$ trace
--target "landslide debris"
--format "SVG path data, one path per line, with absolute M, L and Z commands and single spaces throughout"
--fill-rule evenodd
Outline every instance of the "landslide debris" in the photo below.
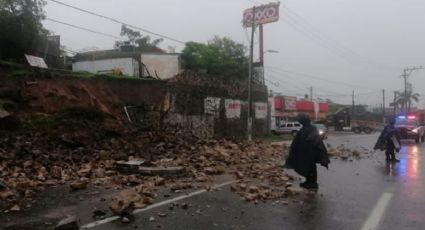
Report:
M 338 158 L 342 160 L 347 160 L 358 159 L 366 157 L 371 154 L 371 151 L 363 147 L 359 148 L 352 149 L 348 148 L 343 145 L 340 145 L 336 147 L 331 147 L 333 146 L 328 145 L 328 153 L 331 157 Z
M 250 143 L 232 140 L 204 140 L 185 132 L 167 132 L 143 131 L 133 127 L 118 126 L 104 114 L 84 108 L 73 108 L 53 116 L 47 116 L 28 121 L 23 131 L 0 135 L 0 178 L 2 185 L 0 191 L 0 201 L 7 203 L 9 207 L 19 203 L 20 198 L 35 199 L 36 195 L 50 187 L 59 186 L 68 186 L 70 192 L 83 190 L 92 185 L 104 185 L 118 189 L 131 187 L 130 193 L 124 192 L 113 199 L 109 207 L 115 214 L 124 215 L 130 213 L 132 209 L 144 207 L 154 202 L 156 187 L 165 186 L 172 192 L 177 192 L 198 187 L 211 188 L 214 176 L 228 173 L 241 182 L 237 184 L 247 183 L 259 187 L 258 191 L 254 189 L 247 190 L 239 186 L 235 191 L 247 200 L 274 199 L 284 196 L 293 179 L 286 174 L 280 165 L 287 150 L 286 145 L 280 146 L 258 141 Z M 117 166 L 129 161 L 134 162 L 146 162 L 150 166 L 143 166 L 145 171 L 154 172 L 149 175 L 132 171 L 124 172 Z M 168 172 L 178 171 L 180 177 L 169 176 Z

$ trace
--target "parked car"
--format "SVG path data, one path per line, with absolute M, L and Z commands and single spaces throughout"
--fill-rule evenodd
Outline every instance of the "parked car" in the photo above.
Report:
M 326 126 L 323 124 L 314 124 L 314 125 L 317 129 L 319 134 L 322 139 L 326 139 L 328 138 L 327 134 L 328 136 L 328 131 Z
M 294 136 L 296 135 L 298 131 L 302 128 L 302 125 L 298 122 L 287 122 L 282 124 L 274 130 L 273 129 L 272 133 L 277 135 L 286 134 L 290 134 Z

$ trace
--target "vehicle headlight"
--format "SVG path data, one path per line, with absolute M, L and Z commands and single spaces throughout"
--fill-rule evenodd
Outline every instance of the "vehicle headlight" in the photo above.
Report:
M 417 129 L 413 129 L 412 132 L 417 133 L 420 131 Z
M 324 134 L 324 131 L 319 131 L 320 136 L 321 135 Z

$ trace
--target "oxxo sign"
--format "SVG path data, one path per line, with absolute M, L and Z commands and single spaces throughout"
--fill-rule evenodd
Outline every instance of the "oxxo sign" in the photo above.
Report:
M 256 7 L 255 8 L 255 17 L 254 14 L 254 8 L 251 8 L 244 11 L 243 16 L 243 24 L 246 28 L 252 26 L 253 18 L 254 20 L 255 25 L 257 25 L 264 24 L 274 22 L 279 20 L 279 9 L 280 3 L 272 3 L 264 5 Z

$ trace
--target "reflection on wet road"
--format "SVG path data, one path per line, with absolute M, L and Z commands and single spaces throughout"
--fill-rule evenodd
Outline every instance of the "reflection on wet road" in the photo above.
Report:
M 399 154 L 397 155 L 400 159 L 400 163 L 395 164 L 389 163 L 386 164 L 386 171 L 387 175 L 392 176 L 397 176 L 397 177 L 414 179 L 418 178 L 419 174 L 418 169 L 419 171 L 419 161 L 421 160 L 421 156 L 420 147 L 414 145 L 408 144 L 410 145 L 404 145 Z

